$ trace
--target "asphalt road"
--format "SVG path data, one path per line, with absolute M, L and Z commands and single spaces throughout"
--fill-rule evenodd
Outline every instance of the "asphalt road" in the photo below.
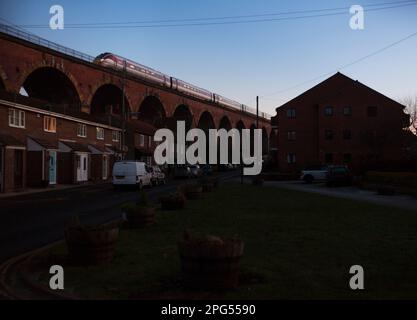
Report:
M 40 247 L 63 238 L 65 227 L 74 215 L 78 215 L 82 223 L 104 223 L 112 220 L 121 217 L 120 205 L 125 202 L 139 200 L 138 190 L 127 190 L 115 191 L 109 183 L 96 186 L 87 186 L 63 190 L 59 190 L 0 199 L 0 213 L 1 217 L 0 230 L 0 262 L 17 255 Z M 151 200 L 156 200 L 160 195 L 176 190 L 177 186 L 185 181 L 173 180 L 162 186 L 146 189 Z M 219 179 L 227 179 L 237 174 L 235 171 L 219 174 Z

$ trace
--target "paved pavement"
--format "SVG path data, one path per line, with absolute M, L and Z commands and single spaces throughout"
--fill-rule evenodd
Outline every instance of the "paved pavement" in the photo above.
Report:
M 138 200 L 138 190 L 126 191 L 115 191 L 110 184 L 101 184 L 68 189 L 61 189 L 48 192 L 23 194 L 18 196 L 0 198 L 0 213 L 1 217 L 0 230 L 0 262 L 14 256 L 40 247 L 63 238 L 65 227 L 73 215 L 78 215 L 82 223 L 105 223 L 121 216 L 120 205 L 125 202 Z M 162 194 L 176 190 L 177 186 L 185 181 L 168 181 L 166 185 L 146 189 L 151 200 L 155 200 Z M 222 179 L 226 179 L 237 174 L 229 171 L 218 176 Z
M 263 185 L 268 186 L 272 186 L 286 189 L 299 191 L 319 194 L 329 196 L 347 199 L 369 202 L 380 205 L 412 210 L 417 211 L 417 198 L 415 197 L 404 195 L 385 196 L 379 195 L 375 191 L 363 190 L 356 187 L 344 187 L 328 188 L 324 183 L 312 184 L 306 184 L 301 181 L 268 181 Z

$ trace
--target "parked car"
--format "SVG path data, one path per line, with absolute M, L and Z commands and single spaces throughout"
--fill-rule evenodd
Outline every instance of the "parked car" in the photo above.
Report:
M 343 165 L 336 165 L 332 166 L 329 166 L 328 169 L 326 185 L 330 187 L 335 186 L 339 186 L 348 185 L 352 184 L 352 176 L 347 166 Z
M 199 165 L 190 165 L 189 168 L 190 168 L 191 176 L 196 178 L 201 176 L 202 174 L 202 173 L 201 169 Z
M 150 167 L 143 162 L 135 161 L 119 161 L 114 163 L 112 173 L 112 183 L 114 187 L 129 186 L 136 186 L 140 189 L 145 186 L 152 186 L 151 177 L 151 171 Z
M 200 165 L 200 170 L 201 168 L 202 175 L 211 175 L 213 173 L 213 169 L 211 165 L 207 164 L 202 164 L 204 165 Z
M 327 178 L 328 166 L 318 165 L 314 166 L 309 166 L 302 170 L 300 178 L 302 180 L 306 183 L 312 183 L 316 181 L 325 181 Z
M 162 171 L 160 167 L 155 165 L 151 167 L 152 173 L 152 183 L 155 185 L 165 184 L 165 173 Z
M 189 166 L 185 165 L 178 165 L 174 167 L 174 178 L 188 178 L 192 177 L 192 174 Z

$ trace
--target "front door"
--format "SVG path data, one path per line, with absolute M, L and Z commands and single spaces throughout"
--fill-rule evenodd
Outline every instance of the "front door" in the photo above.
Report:
M 18 150 L 16 149 L 14 153 L 14 189 L 18 189 L 23 187 L 23 150 Z
M 76 155 L 77 161 L 77 181 L 79 182 L 83 182 L 88 180 L 88 155 L 86 154 L 78 154 Z
M 57 152 L 55 151 L 49 151 L 49 184 L 53 185 L 56 184 L 56 179 L 57 173 L 56 175 L 57 169 Z
M 103 155 L 103 160 L 102 169 L 103 167 L 102 174 L 102 178 L 103 180 L 107 180 L 108 176 L 108 165 L 109 167 L 108 161 L 108 157 L 107 155 Z

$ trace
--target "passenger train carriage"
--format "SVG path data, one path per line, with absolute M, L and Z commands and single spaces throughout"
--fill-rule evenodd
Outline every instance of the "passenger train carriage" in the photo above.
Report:
M 94 63 L 107 67 L 113 68 L 121 71 L 126 70 L 127 73 L 160 85 L 166 87 L 209 101 L 217 103 L 223 106 L 244 111 L 251 113 L 256 114 L 255 110 L 239 103 L 235 101 L 213 93 L 207 90 L 198 87 L 181 80 L 174 78 L 148 67 L 116 55 L 111 53 L 102 53 L 95 58 Z M 262 112 L 260 115 L 268 119 L 268 115 Z

